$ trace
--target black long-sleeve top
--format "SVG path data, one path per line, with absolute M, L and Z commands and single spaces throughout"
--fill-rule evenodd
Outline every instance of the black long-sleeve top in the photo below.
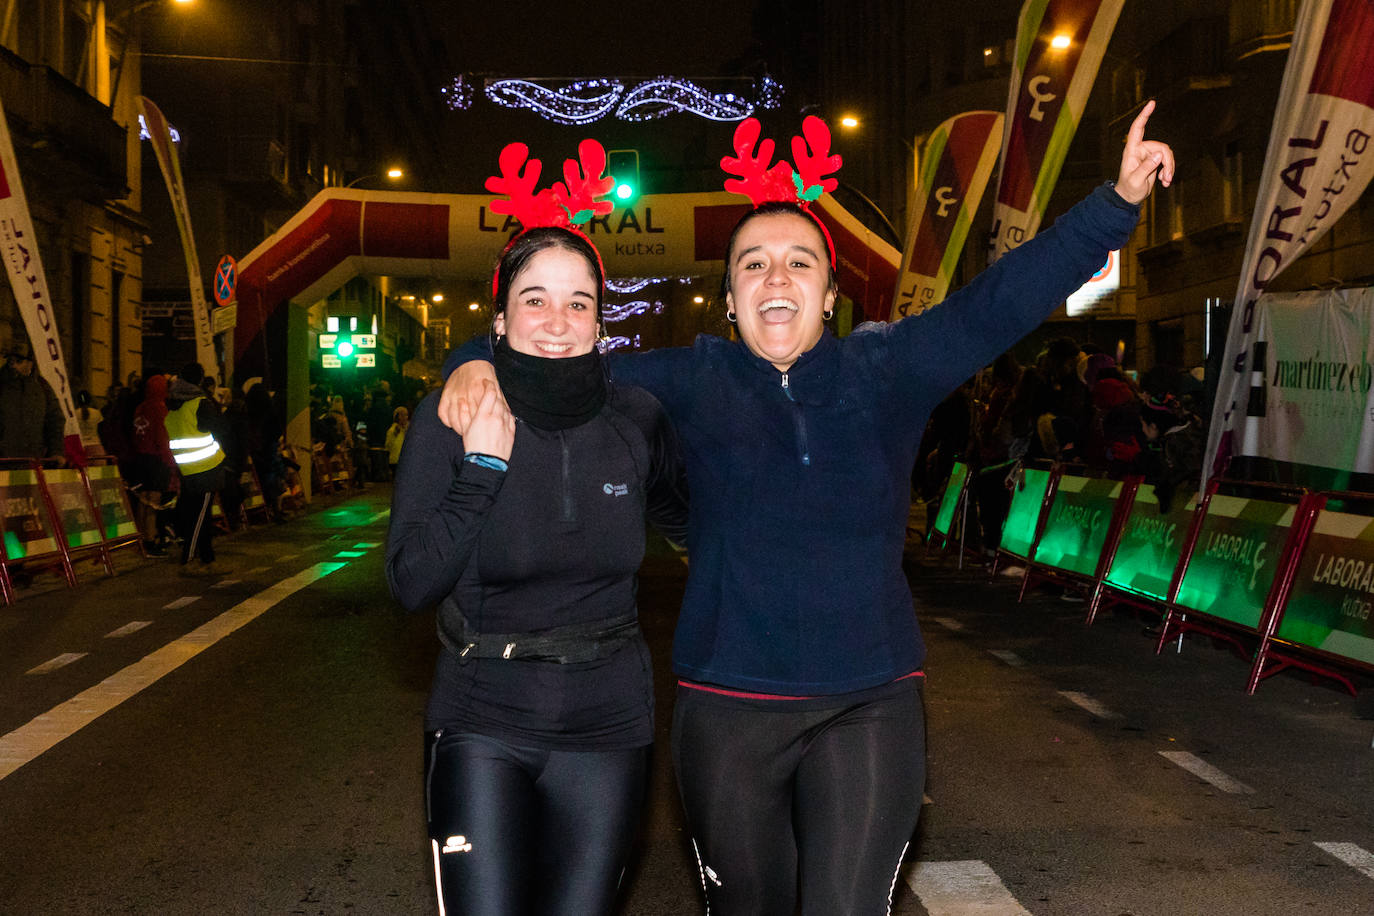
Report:
M 635 611 L 635 576 L 645 551 L 645 513 L 668 536 L 681 539 L 686 529 L 685 490 L 676 440 L 659 403 L 640 388 L 614 387 L 597 417 L 570 429 L 550 432 L 519 421 L 507 472 L 464 461 L 462 439 L 438 421 L 436 392 L 421 402 L 409 427 L 397 471 L 387 550 L 387 573 L 394 596 L 410 611 L 426 609 L 451 596 L 472 629 L 480 633 L 526 633 L 619 617 Z M 652 743 L 652 682 L 648 650 L 639 637 L 603 660 L 570 664 L 504 659 L 462 659 L 450 646 L 441 651 L 426 712 L 426 730 L 463 729 L 536 746 L 610 750 Z M 439 609 L 440 636 L 460 629 L 447 604 Z

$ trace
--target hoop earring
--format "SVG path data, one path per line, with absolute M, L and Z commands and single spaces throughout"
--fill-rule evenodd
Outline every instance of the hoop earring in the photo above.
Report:
M 823 311 L 823 320 L 829 321 L 833 317 L 834 313 L 834 309 L 828 309 Z
M 728 310 L 726 315 L 727 321 L 731 323 L 735 323 L 736 319 L 736 313 L 732 310 Z

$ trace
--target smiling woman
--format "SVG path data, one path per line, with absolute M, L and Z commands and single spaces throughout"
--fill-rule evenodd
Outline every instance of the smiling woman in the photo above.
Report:
M 927 418 L 944 396 L 1041 322 L 1128 239 L 1155 179 L 1171 182 L 1174 163 L 1167 146 L 1143 139 L 1149 104 L 1131 128 L 1116 185 L 1106 184 L 933 310 L 840 340 L 822 324 L 835 296 L 833 247 L 808 204 L 837 186 L 828 128 L 809 118 L 791 145 L 795 164 L 772 164 L 773 141 L 759 142 L 759 124 L 746 122 L 737 129 L 726 189 L 748 195 L 756 208 L 740 220 L 727 251 L 726 303 L 741 331 L 739 342 L 701 334 L 692 347 L 610 357 L 617 384 L 638 384 L 660 398 L 684 443 L 692 502 L 689 574 L 672 654 L 678 687 L 672 727 L 672 755 L 709 913 L 736 916 L 888 912 L 896 875 L 920 814 L 925 766 L 922 687 L 925 650 L 902 564 L 910 495 L 909 474 Z M 446 383 L 443 421 L 462 433 L 463 403 L 490 387 L 491 365 L 469 361 Z M 485 356 L 481 342 L 452 355 L 446 368 Z

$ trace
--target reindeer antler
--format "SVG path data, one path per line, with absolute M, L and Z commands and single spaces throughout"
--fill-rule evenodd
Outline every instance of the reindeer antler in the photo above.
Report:
M 786 162 L 780 162 L 769 168 L 775 145 L 773 140 L 767 138 L 758 143 L 757 154 L 752 153 L 761 131 L 759 120 L 751 117 L 741 122 L 735 132 L 733 142 L 736 157 L 722 157 L 721 164 L 722 170 L 739 177 L 725 180 L 724 186 L 726 190 L 747 196 L 756 206 L 768 201 L 795 200 L 792 182 L 792 169 Z
M 584 139 L 578 146 L 579 160 L 565 159 L 563 170 L 566 183 L 557 181 L 552 187 L 553 196 L 566 211 L 571 225 L 581 225 L 596 216 L 603 216 L 613 211 L 614 203 L 609 200 L 596 200 L 610 193 L 614 183 L 614 177 L 603 175 L 607 160 L 607 154 L 600 143 L 592 139 Z
M 490 204 L 491 212 L 515 216 L 525 229 L 548 225 L 567 225 L 567 216 L 551 189 L 535 192 L 542 169 L 541 160 L 529 158 L 527 145 L 514 141 L 502 149 L 498 161 L 501 175 L 488 177 L 485 183 L 486 190 L 498 195 L 504 194 L 507 198 L 496 197 Z
M 793 158 L 796 165 L 795 188 L 798 200 L 810 202 L 817 199 L 825 192 L 833 192 L 838 186 L 838 178 L 824 176 L 839 170 L 843 160 L 838 154 L 830 156 L 831 132 L 823 120 L 815 116 L 809 116 L 804 119 L 802 127 L 803 136 L 793 136 L 791 143 Z

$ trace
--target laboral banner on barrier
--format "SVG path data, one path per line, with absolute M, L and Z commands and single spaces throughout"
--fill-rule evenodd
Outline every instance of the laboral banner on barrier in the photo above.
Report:
M 1252 328 L 1253 386 L 1239 397 L 1248 404 L 1243 437 L 1237 440 L 1237 453 L 1301 465 L 1374 474 L 1374 288 L 1262 295 L 1254 303 Z
M 168 122 L 156 105 L 146 98 L 139 95 L 138 102 L 158 164 L 165 180 L 182 243 L 189 283 L 196 343 L 197 360 L 208 373 L 217 365 L 214 353 L 209 307 L 205 296 L 191 223 L 189 209 L 177 151 Z
M 64 419 L 64 452 L 69 461 L 79 466 L 85 464 L 85 456 L 58 329 L 31 217 L 19 173 L 5 113 L 0 105 L 0 251 L 3 255 L 10 283 L 30 341 L 36 369 L 55 391 Z
M 1267 410 L 1261 393 L 1267 389 L 1258 375 L 1266 364 L 1265 341 L 1257 335 L 1257 300 L 1274 278 L 1314 243 L 1358 200 L 1374 173 L 1374 33 L 1374 4 L 1367 0 L 1305 0 L 1300 8 L 1266 155 L 1226 343 L 1209 436 L 1204 477 L 1221 472 L 1229 455 L 1259 454 Z
M 1125 0 L 1027 0 L 1021 9 L 1008 101 L 992 234 L 989 243 L 989 264 L 1036 234 Z
M 943 300 L 964 247 L 970 225 L 982 199 L 1001 144 L 1003 114 L 989 111 L 973 111 L 957 115 L 943 122 L 927 139 L 913 195 L 903 254 L 890 320 L 917 314 Z

